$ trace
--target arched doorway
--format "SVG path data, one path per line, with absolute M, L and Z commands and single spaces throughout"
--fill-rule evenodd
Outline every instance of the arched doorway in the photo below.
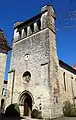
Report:
M 31 115 L 32 107 L 32 100 L 29 94 L 26 94 L 26 96 L 24 100 L 24 116 L 30 116 Z
M 26 116 L 31 116 L 32 106 L 33 102 L 33 98 L 30 92 L 26 91 L 23 91 L 19 97 L 19 104 L 23 109 L 23 115 Z M 22 112 L 21 111 L 21 113 L 22 113 Z

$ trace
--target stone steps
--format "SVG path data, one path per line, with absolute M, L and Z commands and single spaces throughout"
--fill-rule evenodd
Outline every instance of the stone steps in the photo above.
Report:
M 20 116 L 23 118 L 20 120 L 44 120 L 42 119 L 38 119 L 32 118 L 29 116 Z

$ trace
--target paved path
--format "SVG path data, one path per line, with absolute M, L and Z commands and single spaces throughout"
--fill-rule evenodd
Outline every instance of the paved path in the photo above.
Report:
M 62 118 L 53 119 L 56 120 L 76 120 L 76 117 L 60 117 Z
M 53 120 L 76 120 L 76 117 L 62 117 L 60 118 L 52 119 Z M 46 120 L 44 119 L 36 119 L 27 118 L 23 119 L 20 120 Z M 49 120 L 49 119 L 48 118 L 48 120 Z M 51 120 L 51 119 L 50 119 L 50 120 Z
M 62 117 L 64 118 L 59 118 L 59 120 L 76 120 L 76 117 Z
M 52 119 L 53 120 L 76 120 L 76 117 L 62 117 L 60 118 Z M 44 119 L 31 119 L 30 117 L 26 117 L 26 118 L 20 120 L 46 120 Z M 4 120 L 6 119 L 2 119 L 0 114 L 0 120 Z M 50 119 L 48 119 L 48 120 L 52 120 Z

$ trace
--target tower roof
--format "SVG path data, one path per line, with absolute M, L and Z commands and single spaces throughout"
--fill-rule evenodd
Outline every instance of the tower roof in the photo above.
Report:
M 3 29 L 2 31 L 0 28 L 0 48 L 7 51 L 11 50 L 11 49 L 4 35 Z

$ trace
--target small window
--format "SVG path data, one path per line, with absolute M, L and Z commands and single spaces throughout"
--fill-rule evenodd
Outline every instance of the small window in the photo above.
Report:
M 56 97 L 56 103 L 58 103 L 58 97 Z
M 40 111 L 41 110 L 41 106 L 42 106 L 40 102 L 39 107 Z
M 5 104 L 4 103 L 4 99 L 1 99 L 1 105 Z
M 3 96 L 6 96 L 6 90 L 7 89 L 3 88 L 2 93 Z
M 66 86 L 65 75 L 65 71 L 63 74 L 64 84 L 64 88 L 66 92 Z
M 4 89 L 3 87 L 2 91 L 2 95 L 3 95 Z
M 5 103 L 4 99 L 1 99 L 1 104 L 0 108 L 1 106 L 1 111 L 0 112 L 4 114 L 5 108 Z
M 25 60 L 28 60 L 29 58 L 29 54 L 27 54 L 24 56 Z
M 72 75 L 71 78 L 72 79 L 73 79 Z

